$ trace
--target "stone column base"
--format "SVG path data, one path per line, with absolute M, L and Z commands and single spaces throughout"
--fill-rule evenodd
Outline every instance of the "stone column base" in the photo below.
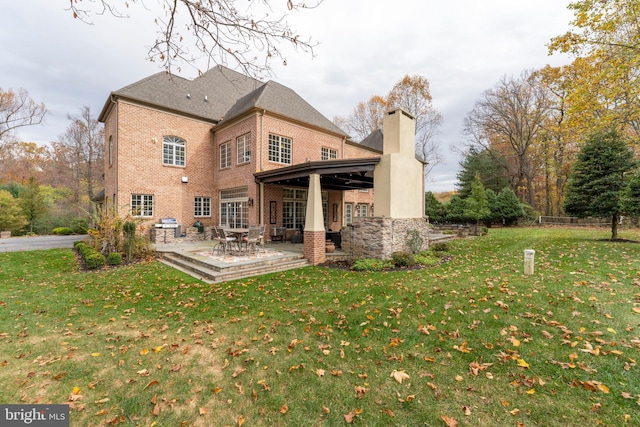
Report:
M 325 248 L 325 231 L 308 231 L 304 230 L 304 257 L 314 265 L 318 265 L 323 263 L 326 261 Z

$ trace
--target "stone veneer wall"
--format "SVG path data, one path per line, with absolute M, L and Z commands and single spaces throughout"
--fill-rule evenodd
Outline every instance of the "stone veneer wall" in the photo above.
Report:
M 418 230 L 423 240 L 422 250 L 428 250 L 429 234 L 429 227 L 425 218 L 405 218 L 401 219 L 384 217 L 355 217 L 352 226 L 346 226 L 342 228 L 342 251 L 355 259 L 362 258 L 371 258 L 390 259 L 393 252 L 412 252 L 407 244 L 408 240 L 408 234 L 410 230 Z

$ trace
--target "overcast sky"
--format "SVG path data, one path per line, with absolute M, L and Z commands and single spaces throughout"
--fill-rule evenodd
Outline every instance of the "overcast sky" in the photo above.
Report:
M 569 58 L 546 54 L 550 38 L 568 31 L 572 13 L 566 9 L 571 0 L 327 0 L 318 8 L 290 16 L 288 20 L 299 33 L 310 36 L 319 42 L 315 58 L 303 53 L 287 53 L 288 65 L 274 64 L 274 80 L 291 88 L 327 117 L 348 116 L 358 102 L 368 100 L 374 95 L 385 95 L 405 74 L 425 76 L 430 82 L 434 106 L 444 115 L 437 141 L 445 162 L 433 169 L 426 188 L 434 192 L 454 190 L 460 157 L 452 148 L 460 145 L 462 121 L 482 92 L 493 87 L 502 76 L 518 76 L 523 70 L 540 68 L 547 64 L 556 66 L 568 63 Z M 66 11 L 68 0 L 21 0 L 1 2 L 0 10 L 0 86 L 3 90 L 25 88 L 34 100 L 45 103 L 50 112 L 44 125 L 19 130 L 20 139 L 45 144 L 58 139 L 69 124 L 68 115 L 78 115 L 82 106 L 89 106 L 96 118 L 110 92 L 162 70 L 146 58 L 148 47 L 155 38 L 154 13 L 147 11 L 139 4 L 132 8 L 128 20 L 98 15 L 92 25 L 83 24 Z M 184 65 L 180 75 L 191 79 L 197 71 Z M 145 0 L 146 5 L 152 5 L 158 0 Z

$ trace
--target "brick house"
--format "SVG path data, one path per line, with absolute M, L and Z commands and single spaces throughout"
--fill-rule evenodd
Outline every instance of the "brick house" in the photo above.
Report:
M 261 82 L 220 65 L 192 80 L 160 72 L 111 93 L 100 114 L 99 121 L 105 124 L 105 205 L 127 210 L 150 226 L 164 218 L 176 218 L 178 223 L 188 227 L 199 221 L 205 226 L 220 225 L 237 229 L 264 223 L 268 236 L 275 227 L 285 227 L 287 239 L 304 227 L 310 175 L 315 172 L 320 178 L 323 223 L 326 230 L 339 230 L 357 217 L 374 215 L 373 168 L 382 155 L 382 135 L 375 134 L 360 143 L 352 142 L 346 134 L 290 89 L 273 81 Z

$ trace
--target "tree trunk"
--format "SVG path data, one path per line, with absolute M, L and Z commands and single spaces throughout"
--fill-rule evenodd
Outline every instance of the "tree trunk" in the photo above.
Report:
M 612 216 L 612 229 L 611 227 L 612 234 L 611 238 L 612 240 L 616 240 L 618 237 L 618 214 L 616 213 L 615 212 Z

